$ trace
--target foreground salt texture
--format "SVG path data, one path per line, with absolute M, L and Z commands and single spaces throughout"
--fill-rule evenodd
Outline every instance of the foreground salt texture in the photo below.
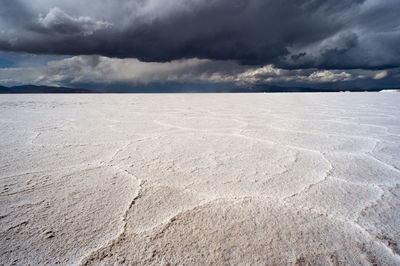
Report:
M 132 95 L 1 95 L 0 100 L 0 264 L 139 264 L 305 264 L 400 264 L 400 93 L 301 94 L 214 94 Z

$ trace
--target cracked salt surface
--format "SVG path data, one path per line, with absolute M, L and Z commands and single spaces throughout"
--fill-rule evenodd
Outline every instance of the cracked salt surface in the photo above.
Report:
M 374 264 L 393 265 L 400 264 L 400 104 L 400 93 L 324 94 L 184 94 L 162 95 L 1 95 L 0 105 L 0 264 L 159 264 L 357 264 Z

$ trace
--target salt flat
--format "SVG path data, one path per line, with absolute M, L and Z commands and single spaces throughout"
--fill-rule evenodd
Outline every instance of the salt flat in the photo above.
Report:
M 384 93 L 266 94 L 66 95 L 0 95 L 0 264 L 144 264 L 321 264 L 371 264 L 400 265 L 400 92 Z

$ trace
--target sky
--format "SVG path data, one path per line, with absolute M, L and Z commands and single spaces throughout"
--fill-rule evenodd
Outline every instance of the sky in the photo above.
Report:
M 252 84 L 264 84 L 321 88 L 381 88 L 400 87 L 400 0 L 67 0 L 0 0 L 0 85 L 7 86 L 27 84 L 78 87 L 149 86 L 153 84 L 201 84 L 205 86 L 246 86 Z

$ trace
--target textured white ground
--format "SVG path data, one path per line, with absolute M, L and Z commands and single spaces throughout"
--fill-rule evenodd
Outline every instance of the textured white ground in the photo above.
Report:
M 187 94 L 151 95 L 0 95 L 0 264 L 144 264 L 307 264 L 363 264 L 400 265 L 400 92 L 386 93 L 276 94 Z

